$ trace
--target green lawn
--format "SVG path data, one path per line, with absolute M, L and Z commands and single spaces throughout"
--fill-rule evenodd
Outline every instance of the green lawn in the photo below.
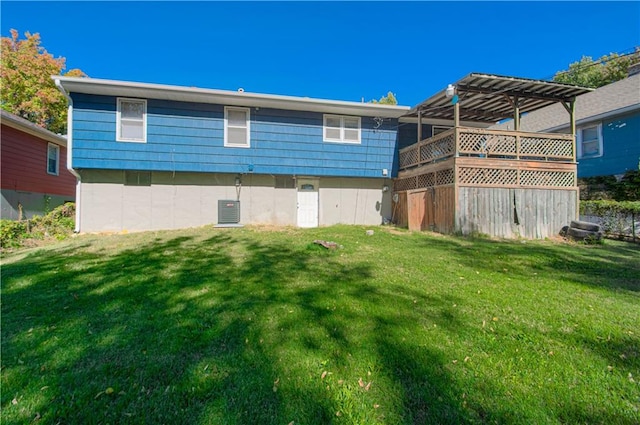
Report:
M 369 237 L 365 227 L 338 226 L 318 229 L 200 229 L 107 236 L 83 236 L 48 247 L 11 253 L 2 260 L 2 423 L 125 424 L 445 424 L 484 423 L 529 424 L 640 424 L 640 246 L 614 242 L 593 246 L 548 242 L 468 239 L 379 228 Z M 327 250 L 312 243 L 316 238 L 343 244 L 343 249 Z

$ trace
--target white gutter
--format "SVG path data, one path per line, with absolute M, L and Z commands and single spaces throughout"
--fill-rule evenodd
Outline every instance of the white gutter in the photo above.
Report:
M 378 104 L 322 99 L 246 92 L 242 90 L 236 92 L 223 90 L 121 81 L 81 77 L 53 76 L 65 87 L 67 92 L 113 96 L 137 97 L 142 98 L 215 104 L 234 106 L 269 108 L 292 110 L 375 117 L 398 118 L 409 112 L 410 107 L 406 106 Z
M 73 143 L 73 103 L 72 99 L 62 85 L 59 78 L 55 78 L 55 84 L 68 101 L 67 133 L 67 170 L 76 177 L 76 191 L 75 214 L 75 227 L 74 232 L 79 233 L 81 228 L 80 224 L 81 196 L 81 176 L 73 167 L 72 159 L 73 157 L 72 153 Z

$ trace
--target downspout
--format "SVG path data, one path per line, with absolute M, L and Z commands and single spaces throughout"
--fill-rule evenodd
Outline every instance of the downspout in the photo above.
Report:
M 62 85 L 59 79 L 55 78 L 55 84 L 68 101 L 67 132 L 67 162 L 66 160 L 67 170 L 76 177 L 76 191 L 75 214 L 75 227 L 74 232 L 79 233 L 81 228 L 80 223 L 81 211 L 81 176 L 73 167 L 72 161 L 73 155 L 72 156 L 73 140 L 73 103 L 72 99 Z

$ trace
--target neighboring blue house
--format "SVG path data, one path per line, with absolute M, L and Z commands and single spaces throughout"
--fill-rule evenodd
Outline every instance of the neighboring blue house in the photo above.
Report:
M 578 173 L 579 178 L 596 176 L 621 175 L 630 170 L 638 170 L 640 161 L 640 73 L 576 97 L 576 126 Z M 521 127 L 522 131 L 569 133 L 568 114 L 560 104 L 555 104 L 527 114 L 521 118 Z M 511 129 L 514 122 L 510 121 L 490 128 Z
M 214 223 L 271 224 L 310 227 L 340 223 L 353 224 L 379 224 L 391 216 L 391 177 L 396 176 L 399 118 L 409 111 L 408 107 L 281 96 L 128 82 L 58 76 L 53 79 L 70 101 L 68 148 L 70 152 L 68 164 L 79 176 L 77 230 L 85 232 L 163 229 L 188 227 Z

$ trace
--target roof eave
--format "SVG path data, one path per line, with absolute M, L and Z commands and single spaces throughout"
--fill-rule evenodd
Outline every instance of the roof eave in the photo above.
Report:
M 341 114 L 348 115 L 371 116 L 380 116 L 388 118 L 398 118 L 406 113 L 410 108 L 405 106 L 373 104 L 300 97 L 229 91 L 178 86 L 96 79 L 74 77 L 54 76 L 52 78 L 59 81 L 68 92 L 101 95 L 122 96 L 216 104 L 235 106 L 257 107 Z
M 1 123 L 10 127 L 52 143 L 65 147 L 67 146 L 67 140 L 65 136 L 56 134 L 37 125 L 23 118 L 2 110 L 1 113 Z

